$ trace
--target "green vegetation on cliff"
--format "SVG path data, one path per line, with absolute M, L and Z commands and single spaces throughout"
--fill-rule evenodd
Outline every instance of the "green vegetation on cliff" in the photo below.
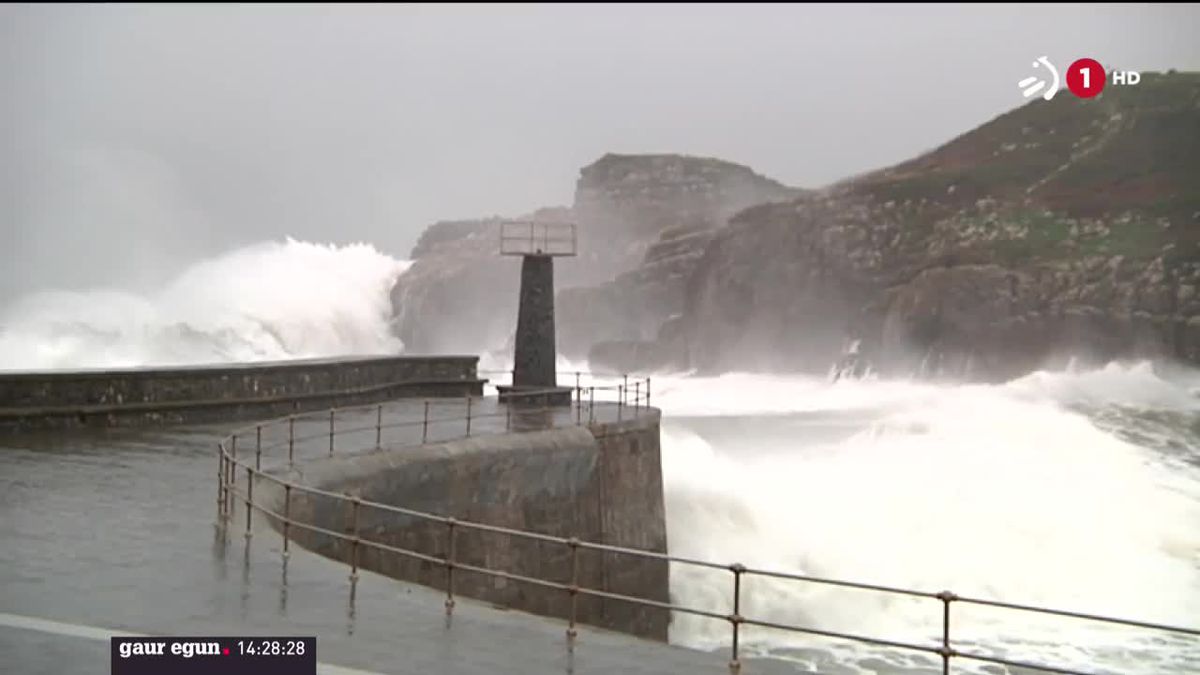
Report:
M 1079 255 L 1118 255 L 1148 260 L 1163 255 L 1170 259 L 1188 259 L 1200 242 L 1200 73 L 1147 73 L 1136 86 L 1110 86 L 1095 99 L 1081 100 L 1065 91 L 1049 103 L 1040 99 L 1005 114 L 923 156 L 838 186 L 837 194 L 886 205 L 904 218 L 905 239 L 924 248 L 934 239 L 968 256 L 982 247 L 1008 263 L 1025 258 L 1069 258 Z

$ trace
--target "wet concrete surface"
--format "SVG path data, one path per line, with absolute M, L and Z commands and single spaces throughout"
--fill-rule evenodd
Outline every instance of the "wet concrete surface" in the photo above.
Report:
M 347 567 L 294 547 L 285 573 L 281 555 L 282 539 L 259 518 L 247 546 L 241 511 L 224 537 L 214 526 L 216 507 L 216 441 L 228 430 L 208 427 L 166 431 L 101 431 L 82 434 L 40 434 L 0 438 L 0 613 L 147 635 L 205 635 L 318 636 L 317 659 L 323 663 L 383 673 L 727 673 L 726 654 L 687 650 L 582 627 L 573 657 L 568 653 L 563 622 L 495 608 L 460 597 L 448 627 L 441 597 L 436 591 L 363 572 L 352 597 Z M 0 621 L 0 647 L 6 673 L 93 673 L 108 668 L 108 644 L 96 639 L 24 627 Z M 334 430 L 364 427 L 363 431 L 336 435 L 335 453 L 374 447 L 375 410 L 338 414 Z M 328 418 L 296 423 L 296 458 L 328 454 Z M 435 419 L 456 418 L 428 426 L 430 441 L 462 436 L 465 401 L 434 405 Z M 286 423 L 264 429 L 264 468 L 286 460 Z M 503 432 L 509 421 L 494 401 L 473 404 L 474 412 L 492 412 L 493 418 L 472 420 L 472 434 Z M 402 446 L 420 438 L 422 425 L 383 429 L 384 446 Z M 384 422 L 424 417 L 420 401 L 385 407 Z M 743 673 L 795 672 L 787 663 L 748 662 Z M 239 440 L 239 452 L 254 452 L 252 434 Z M 554 414 L 559 423 L 574 423 L 574 410 Z M 616 416 L 615 406 L 600 414 Z

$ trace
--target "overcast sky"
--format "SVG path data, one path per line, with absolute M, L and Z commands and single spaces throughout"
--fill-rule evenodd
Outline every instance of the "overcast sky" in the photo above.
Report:
M 403 258 L 424 225 L 439 219 L 523 213 L 543 205 L 569 204 L 578 169 L 607 152 L 676 152 L 732 159 L 791 185 L 811 187 L 917 155 L 1023 102 L 1015 82 L 1033 72 L 1029 64 L 1044 53 L 1062 69 L 1078 56 L 1137 70 L 1200 70 L 1200 5 L 1120 6 L 1091 4 L 1075 6 L 631 6 L 234 6 L 230 5 L 0 6 L 0 301 L 33 288 L 157 284 L 177 265 L 249 242 L 288 236 L 323 242 L 367 241 Z

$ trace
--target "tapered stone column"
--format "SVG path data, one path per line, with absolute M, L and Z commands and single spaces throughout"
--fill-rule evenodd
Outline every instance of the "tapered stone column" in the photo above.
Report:
M 539 405 L 569 405 L 573 389 L 556 386 L 556 339 L 554 301 L 554 256 L 575 256 L 576 248 L 574 224 L 558 224 L 515 222 L 501 224 L 501 254 L 522 256 L 520 296 L 514 352 L 513 385 L 499 388 L 501 400 L 513 403 L 529 403 Z

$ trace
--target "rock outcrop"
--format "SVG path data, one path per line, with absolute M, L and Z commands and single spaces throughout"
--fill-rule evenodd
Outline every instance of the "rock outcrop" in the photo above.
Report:
M 393 329 L 410 353 L 479 353 L 511 339 L 516 323 L 520 267 L 519 259 L 499 255 L 499 228 L 503 218 L 493 217 L 477 220 L 439 222 L 427 228 L 414 247 L 411 257 L 413 264 L 399 279 L 392 291 Z M 522 217 L 528 220 L 553 222 L 567 218 L 568 208 L 544 208 Z
M 1032 103 L 999 118 L 912 162 L 836 185 L 822 193 L 788 203 L 756 207 L 739 214 L 712 241 L 690 282 L 683 330 L 668 351 L 687 355 L 691 366 L 707 369 L 789 367 L 823 372 L 836 360 L 847 339 L 861 339 L 877 369 L 1003 378 L 1070 355 L 1106 359 L 1136 356 L 1164 356 L 1200 361 L 1200 75 L 1146 75 L 1139 87 L 1112 88 L 1091 101 L 1068 96 Z
M 609 155 L 580 170 L 573 207 L 540 210 L 522 219 L 576 222 L 579 235 L 579 256 L 561 260 L 556 268 L 556 284 L 561 290 L 556 305 L 560 352 L 579 358 L 595 344 L 604 340 L 654 338 L 663 321 L 682 311 L 685 282 L 712 232 L 726 223 L 729 216 L 753 204 L 793 198 L 801 193 L 757 174 L 746 167 L 721 160 L 673 155 Z M 484 351 L 505 343 L 515 329 L 519 264 L 498 255 L 499 217 L 484 220 L 441 222 L 429 227 L 412 250 L 413 266 L 401 277 L 392 293 L 396 332 L 413 352 Z
M 581 254 L 596 261 L 580 284 L 559 293 L 560 349 L 574 357 L 587 356 L 601 367 L 617 367 L 602 356 L 619 351 L 614 345 L 592 354 L 592 347 L 615 340 L 629 345 L 656 340 L 663 325 L 683 312 L 686 284 L 713 234 L 727 223 L 730 216 L 752 205 L 786 201 L 805 193 L 757 174 L 747 167 L 715 159 L 673 155 L 609 155 L 582 169 L 572 211 L 580 226 Z
M 500 333 L 501 327 L 486 319 L 493 315 L 496 303 L 505 303 L 515 309 L 516 276 L 519 268 L 512 261 L 498 257 L 498 235 L 492 236 L 499 223 L 497 218 L 469 221 L 443 221 L 430 226 L 418 241 L 411 255 L 413 263 L 392 288 L 393 328 L 409 353 L 470 353 L 478 350 L 474 332 L 487 336 Z M 470 316 L 477 316 L 485 309 L 484 320 L 473 324 L 468 323 Z
M 680 227 L 663 232 L 659 241 L 649 247 L 640 266 L 602 284 L 565 289 L 558 294 L 558 309 L 561 320 L 560 341 L 565 352 L 573 356 L 586 356 L 595 345 L 611 341 L 656 341 L 663 323 L 683 312 L 687 282 L 714 231 L 710 229 Z
M 801 193 L 756 173 L 747 167 L 722 160 L 678 155 L 626 155 L 608 154 L 582 169 L 577 183 L 573 211 L 580 228 L 581 255 L 587 260 L 598 260 L 600 265 L 584 265 L 594 268 L 585 283 L 598 283 L 610 280 L 638 266 L 650 247 L 672 230 L 708 230 L 723 226 L 732 215 L 750 206 L 793 198 Z

